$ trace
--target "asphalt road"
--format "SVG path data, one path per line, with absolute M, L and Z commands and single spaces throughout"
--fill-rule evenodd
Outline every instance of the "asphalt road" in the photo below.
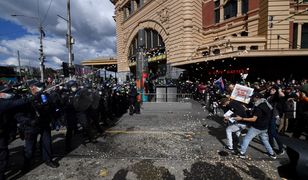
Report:
M 36 159 L 36 165 L 32 167 L 32 171 L 26 174 L 21 174 L 18 170 L 22 163 L 22 151 L 21 142 L 15 142 L 10 146 L 11 152 L 11 164 L 9 173 L 10 179 L 41 180 L 54 180 L 58 179 L 85 180 L 89 179 L 128 180 L 138 179 L 143 180 L 158 180 L 162 179 L 171 180 L 175 179 L 179 180 L 222 179 L 279 179 L 277 167 L 287 161 L 287 157 L 283 156 L 273 161 L 265 153 L 265 148 L 257 141 L 253 141 L 247 152 L 250 158 L 243 160 L 228 152 L 223 148 L 226 141 L 225 128 L 220 117 L 210 115 L 199 103 L 189 101 L 184 103 L 152 103 L 144 104 L 142 109 L 141 114 L 131 116 L 126 114 L 121 117 L 114 127 L 107 130 L 104 136 L 100 136 L 97 143 L 81 144 L 81 137 L 75 137 L 75 150 L 68 154 L 64 154 L 64 131 L 54 132 L 54 141 L 53 145 L 56 157 L 60 164 L 60 168 L 52 169 L 41 163 L 40 157 Z

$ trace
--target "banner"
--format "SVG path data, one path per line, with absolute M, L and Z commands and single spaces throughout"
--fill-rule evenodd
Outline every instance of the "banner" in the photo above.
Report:
M 231 96 L 230 98 L 247 104 L 250 102 L 250 96 L 252 96 L 254 90 L 253 88 L 249 88 L 249 87 L 237 84 L 236 84 L 233 91 L 232 92 Z

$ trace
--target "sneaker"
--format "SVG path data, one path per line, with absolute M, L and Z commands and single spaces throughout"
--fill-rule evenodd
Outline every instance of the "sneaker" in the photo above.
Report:
M 52 168 L 56 168 L 60 166 L 59 165 L 57 162 L 53 161 L 46 161 L 45 164 L 50 167 Z
M 275 154 L 270 154 L 269 157 L 274 160 L 278 158 L 277 157 Z
M 240 152 L 239 155 L 240 158 L 242 159 L 246 159 L 247 158 L 245 154 Z
M 277 152 L 277 155 L 281 156 L 279 155 L 284 155 L 285 153 L 286 152 L 282 149 L 281 151 Z
M 225 149 L 232 151 L 235 150 L 233 148 L 229 146 L 225 146 Z

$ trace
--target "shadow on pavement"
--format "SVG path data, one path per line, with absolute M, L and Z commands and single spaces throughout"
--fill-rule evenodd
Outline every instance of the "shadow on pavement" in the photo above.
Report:
M 7 171 L 6 174 L 7 179 L 13 180 L 18 179 L 39 166 L 44 163 L 40 149 L 40 145 L 39 141 L 38 141 L 35 153 L 34 154 L 34 158 L 31 163 L 31 166 L 30 171 L 26 172 L 22 171 L 24 160 L 24 141 L 22 141 L 22 145 L 9 149 L 10 153 L 9 166 Z M 87 139 L 83 134 L 82 132 L 78 132 L 73 136 L 71 150 L 72 151 L 66 152 L 65 147 L 65 133 L 61 133 L 53 135 L 52 138 L 52 144 L 53 156 L 55 161 L 58 162 L 63 158 L 69 154 L 69 153 L 78 148 L 82 144 L 86 145 L 88 142 L 85 140 Z M 105 130 L 114 126 L 115 126 L 119 119 L 122 115 L 117 118 L 115 118 L 109 121 L 109 124 L 102 127 L 104 131 Z M 103 136 L 103 134 L 99 133 L 95 130 L 94 131 L 97 137 Z M 57 168 L 61 168 L 61 165 L 60 167 Z
M 183 179 L 186 180 L 192 180 L 211 179 L 235 179 L 239 180 L 242 179 L 242 178 L 236 169 L 231 168 L 227 166 L 222 163 L 216 163 L 216 165 L 211 164 L 206 162 L 197 162 L 193 164 L 192 164 L 190 172 L 187 169 L 183 170 L 185 178 Z
M 114 175 L 113 180 L 122 180 L 127 178 L 127 177 L 128 172 L 133 172 L 136 176 L 137 179 L 145 179 L 149 180 L 154 179 L 171 180 L 175 180 L 175 176 L 171 174 L 167 168 L 163 167 L 158 167 L 154 166 L 154 161 L 150 160 L 143 160 L 139 162 L 131 166 L 130 166 L 126 169 L 122 169 L 120 170 Z

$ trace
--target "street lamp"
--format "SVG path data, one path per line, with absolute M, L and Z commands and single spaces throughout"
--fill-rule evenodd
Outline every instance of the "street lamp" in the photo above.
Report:
M 28 16 L 24 15 L 14 14 L 10 16 L 17 17 L 24 17 L 28 18 L 35 19 L 37 20 L 39 25 L 38 29 L 40 34 L 40 46 L 39 50 L 40 56 L 39 58 L 40 62 L 40 68 L 41 78 L 41 82 L 44 82 L 44 77 L 45 65 L 44 67 L 45 58 L 43 48 L 43 39 L 45 36 L 45 34 L 43 30 L 42 23 L 41 23 L 39 18 L 37 17 Z
M 68 59 L 69 75 L 71 79 L 72 77 L 73 65 L 74 57 L 72 52 L 73 48 L 74 40 L 71 34 L 71 22 L 70 5 L 70 0 L 67 0 L 67 19 L 59 15 L 56 15 L 67 22 L 67 30 L 66 41 L 66 45 L 68 49 Z

